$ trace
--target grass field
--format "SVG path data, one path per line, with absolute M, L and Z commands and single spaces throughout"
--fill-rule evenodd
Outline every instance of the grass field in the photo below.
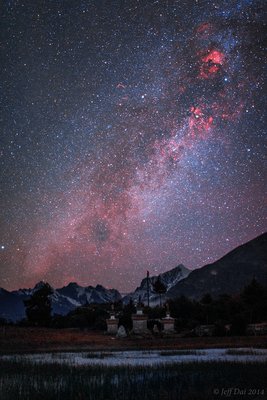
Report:
M 230 388 L 247 391 L 247 396 L 242 395 L 242 399 L 266 399 L 266 388 L 267 364 L 245 363 L 241 366 L 235 363 L 214 362 L 202 363 L 175 364 L 150 367 L 111 367 L 95 366 L 91 367 L 71 366 L 59 364 L 34 364 L 11 361 L 4 361 L 1 366 L 0 373 L 0 396 L 1 400 L 79 400 L 193 400 L 206 400 L 222 398 L 221 391 Z M 258 390 L 258 396 L 249 396 L 248 390 Z M 237 396 L 232 398 L 241 398 Z
M 177 364 L 168 364 L 149 366 L 113 366 L 52 364 L 48 363 L 36 364 L 19 359 L 7 360 L 2 359 L 0 367 L 0 400 L 7 400 L 114 400 L 210 400 L 224 398 L 259 400 L 267 398 L 266 378 L 267 374 L 267 363 L 252 363 L 220 362 L 215 361 L 205 362 L 193 362 Z M 151 350 L 156 349 L 169 356 L 177 354 L 184 355 L 197 353 L 194 349 L 228 348 L 229 354 L 240 355 L 238 348 L 267 348 L 267 338 L 250 336 L 244 337 L 229 337 L 215 338 L 211 337 L 195 338 L 182 338 L 177 335 L 164 338 L 157 337 L 117 339 L 106 335 L 102 332 L 83 331 L 72 329 L 57 330 L 53 329 L 6 327 L 0 329 L 0 354 L 14 353 L 23 354 L 28 352 L 32 353 L 76 351 L 88 351 L 88 357 L 95 357 L 94 351 L 101 350 L 108 354 L 116 350 Z M 231 395 L 224 390 L 235 388 L 240 391 L 247 391 L 242 395 Z M 251 354 L 252 349 L 248 349 L 240 354 Z
M 0 353 L 19 352 L 61 351 L 100 350 L 135 349 L 169 349 L 173 350 L 178 349 L 219 348 L 252 347 L 267 347 L 267 336 L 222 337 L 183 338 L 178 335 L 164 338 L 156 337 L 137 338 L 139 337 L 119 339 L 106 335 L 102 332 L 85 331 L 81 331 L 77 329 L 57 329 L 35 328 L 9 327 L 0 327 Z

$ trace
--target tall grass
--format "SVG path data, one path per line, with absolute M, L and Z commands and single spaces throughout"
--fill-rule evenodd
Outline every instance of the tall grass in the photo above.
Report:
M 205 355 L 205 351 L 195 350 L 164 350 L 166 351 L 161 351 L 160 354 L 162 356 L 173 356 L 178 355 L 182 356 L 187 355 Z
M 264 384 L 267 373 L 267 364 L 247 363 L 241 364 L 226 362 L 195 362 L 183 364 L 172 364 L 148 367 L 133 367 L 73 366 L 62 364 L 35 364 L 28 362 L 11 361 L 3 360 L 0 366 L 0 400 L 115 400 L 205 400 L 214 399 L 213 389 L 218 388 L 232 387 L 245 388 L 264 388 Z
M 229 349 L 227 350 L 226 350 L 225 354 L 228 355 L 245 356 L 249 355 L 256 356 L 262 356 L 266 355 L 266 353 L 257 351 L 258 350 L 250 349 Z

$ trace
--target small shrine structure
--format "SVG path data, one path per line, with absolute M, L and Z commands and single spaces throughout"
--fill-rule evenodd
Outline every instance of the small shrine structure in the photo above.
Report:
M 107 327 L 107 333 L 109 334 L 116 335 L 118 331 L 118 327 L 119 319 L 115 317 L 114 305 L 112 305 L 110 314 L 110 318 L 108 319 L 106 319 Z
M 134 334 L 143 334 L 148 332 L 147 324 L 148 316 L 143 313 L 143 308 L 140 302 L 140 301 L 138 302 L 136 314 L 132 314 L 133 330 L 132 330 Z
M 166 313 L 166 317 L 161 319 L 161 321 L 163 325 L 164 330 L 162 331 L 165 333 L 173 333 L 174 331 L 174 323 L 175 319 L 170 316 L 169 305 L 170 304 L 166 303 L 166 309 L 167 307 Z

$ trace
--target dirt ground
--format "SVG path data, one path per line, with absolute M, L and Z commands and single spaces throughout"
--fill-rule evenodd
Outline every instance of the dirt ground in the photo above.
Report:
M 84 331 L 76 329 L 57 329 L 35 328 L 9 327 L 0 327 L 0 353 L 41 352 L 53 351 L 112 350 L 165 349 L 186 349 L 224 347 L 258 347 L 267 348 L 267 336 L 222 337 L 205 337 L 183 338 L 178 335 L 174 335 L 169 337 L 154 337 L 156 336 L 138 337 L 134 336 L 126 338 L 117 338 L 113 336 L 107 336 L 104 332 Z

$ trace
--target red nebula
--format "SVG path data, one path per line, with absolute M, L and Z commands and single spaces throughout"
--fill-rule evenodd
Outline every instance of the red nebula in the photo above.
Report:
M 170 138 L 169 138 L 160 143 L 161 142 L 156 142 L 154 146 L 156 150 L 157 154 L 157 163 L 160 167 L 168 161 L 174 162 L 178 162 L 182 159 L 185 146 L 184 139 Z
M 206 109 L 205 105 L 200 105 L 202 106 L 196 106 L 198 107 L 193 106 L 190 108 L 191 114 L 189 118 L 189 133 L 192 138 L 198 137 L 204 139 L 207 137 L 207 133 L 210 129 L 213 123 L 213 118 L 210 114 Z
M 220 68 L 216 65 L 214 65 L 209 68 L 209 73 L 212 74 L 217 73 L 219 69 Z
M 196 32 L 199 34 L 206 35 L 211 32 L 213 27 L 211 23 L 207 22 L 205 22 L 201 24 L 196 28 Z
M 201 61 L 205 63 L 210 63 L 222 65 L 224 61 L 225 57 L 223 53 L 217 50 L 211 50 L 213 51 L 209 51 L 208 54 L 203 57 L 202 57 Z
M 182 94 L 183 93 L 186 91 L 186 86 L 181 86 L 183 85 L 179 86 L 178 91 L 178 92 Z
M 224 63 L 225 57 L 223 53 L 218 50 L 210 50 L 212 51 L 208 51 L 208 53 L 201 57 L 201 63 L 199 77 L 204 79 L 213 78 L 218 72 Z
M 116 88 L 120 89 L 118 88 L 125 89 L 127 86 L 121 83 L 118 83 L 116 87 Z
M 219 70 L 219 67 L 216 65 L 209 66 L 208 64 L 205 64 L 200 67 L 200 72 L 199 77 L 204 78 L 204 79 L 211 78 L 216 75 Z
M 217 100 L 216 102 L 215 100 L 211 107 L 212 111 L 212 115 L 216 116 L 217 121 L 218 120 L 225 121 L 230 121 L 234 122 L 235 121 L 239 118 L 244 107 L 244 104 L 241 100 L 237 106 L 236 102 L 225 90 L 218 93 Z
M 200 107 L 196 107 L 192 106 L 190 109 L 190 111 L 194 114 L 195 118 L 198 118 L 203 116 L 204 115 Z

